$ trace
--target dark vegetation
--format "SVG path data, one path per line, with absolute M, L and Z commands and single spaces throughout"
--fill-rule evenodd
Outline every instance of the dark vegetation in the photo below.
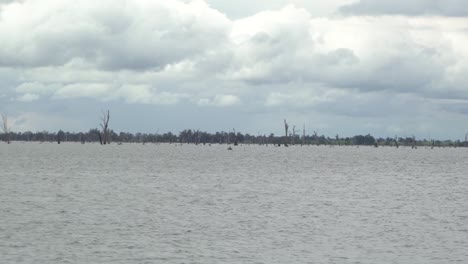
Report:
M 384 138 L 376 138 L 371 135 L 358 135 L 351 137 L 341 137 L 337 136 L 332 138 L 324 135 L 296 135 L 293 137 L 288 137 L 271 134 L 269 135 L 255 135 L 245 134 L 238 132 L 218 132 L 212 133 L 196 130 L 187 129 L 175 134 L 171 132 L 163 133 L 131 133 L 123 132 L 117 133 L 110 129 L 108 136 L 102 136 L 102 132 L 97 129 L 91 129 L 87 132 L 65 132 L 61 130 L 56 133 L 51 133 L 46 131 L 36 132 L 10 132 L 8 136 L 4 133 L 0 135 L 2 140 L 37 142 L 62 142 L 100 143 L 102 140 L 102 144 L 118 143 L 177 143 L 200 144 L 249 144 L 272 145 L 284 145 L 286 141 L 288 146 L 293 145 L 334 145 L 347 146 L 351 145 L 382 146 L 389 146 L 396 147 L 396 143 L 400 146 L 406 146 L 411 147 L 415 146 L 442 147 L 459 147 L 468 146 L 467 142 L 455 141 L 448 140 L 442 141 L 437 140 L 433 141 L 427 140 L 416 140 L 412 137 Z
M 110 112 L 102 112 L 99 125 L 101 129 L 95 128 L 85 132 L 67 132 L 60 130 L 57 133 L 44 131 L 36 132 L 13 132 L 8 125 L 7 117 L 3 115 L 2 132 L 0 139 L 8 143 L 12 141 L 39 142 L 64 142 L 99 143 L 103 145 L 113 142 L 118 144 L 125 143 L 166 143 L 207 144 L 252 144 L 281 146 L 300 145 L 325 145 L 348 146 L 372 146 L 376 147 L 387 146 L 396 147 L 407 146 L 412 148 L 423 147 L 468 147 L 468 133 L 464 142 L 459 140 L 455 141 L 447 140 L 442 141 L 438 140 L 430 140 L 424 139 L 418 140 L 413 136 L 411 137 L 377 138 L 369 134 L 365 135 L 359 135 L 348 137 L 318 135 L 317 131 L 313 131 L 312 135 L 307 135 L 305 126 L 303 126 L 302 135 L 296 133 L 296 128 L 294 125 L 291 133 L 289 130 L 289 125 L 285 119 L 284 122 L 285 135 L 255 135 L 245 134 L 238 132 L 234 129 L 230 132 L 223 131 L 212 133 L 198 130 L 186 129 L 176 134 L 171 132 L 161 133 L 135 133 L 121 132 L 117 133 L 109 128 Z

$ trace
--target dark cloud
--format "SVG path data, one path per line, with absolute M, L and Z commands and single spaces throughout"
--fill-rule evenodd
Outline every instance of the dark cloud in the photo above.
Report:
M 360 0 L 359 2 L 344 6 L 340 8 L 340 12 L 345 14 L 360 15 L 408 15 L 412 16 L 421 15 L 429 15 L 452 16 L 461 17 L 468 16 L 468 1 L 464 0 L 394 0 L 390 1 L 374 0 Z

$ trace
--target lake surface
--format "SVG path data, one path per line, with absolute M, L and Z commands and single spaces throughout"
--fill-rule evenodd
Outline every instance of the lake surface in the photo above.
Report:
M 0 263 L 61 263 L 359 263 L 468 263 L 468 149 L 432 149 L 310 146 L 306 147 L 238 146 L 229 152 L 226 145 L 201 146 L 158 144 L 131 144 L 102 146 L 95 144 L 12 143 L 0 145 Z

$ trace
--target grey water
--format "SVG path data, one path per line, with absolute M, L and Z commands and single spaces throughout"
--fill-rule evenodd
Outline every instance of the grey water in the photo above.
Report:
M 0 263 L 123 263 L 127 264 L 146 263 L 426 263 L 468 263 L 468 149 L 440 148 L 432 149 L 306 146 L 279 147 L 267 146 L 236 146 L 229 152 L 226 145 L 205 146 L 164 144 L 125 144 L 121 145 L 26 143 L 0 144 Z

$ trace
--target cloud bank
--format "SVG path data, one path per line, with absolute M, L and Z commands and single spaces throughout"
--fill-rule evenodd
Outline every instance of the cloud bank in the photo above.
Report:
M 409 1 L 401 0 L 386 1 L 376 0 L 360 0 L 360 1 L 341 7 L 340 11 L 346 14 L 365 15 L 412 15 L 410 16 L 419 15 L 427 15 L 446 16 L 463 17 L 468 16 L 468 2 L 463 0 L 413 0 Z
M 377 1 L 364 0 L 342 7 L 339 11 L 353 16 L 314 17 L 307 9 L 294 5 L 259 12 L 247 17 L 233 19 L 203 1 L 167 1 L 155 0 L 118 1 L 25 0 L 1 2 L 0 21 L 0 100 L 12 110 L 13 103 L 32 104 L 87 99 L 103 104 L 117 102 L 133 105 L 142 104 L 159 106 L 174 105 L 227 108 L 242 106 L 244 111 L 282 113 L 297 116 L 298 121 L 304 112 L 332 120 L 330 116 L 355 118 L 380 117 L 403 118 L 409 110 L 423 122 L 435 113 L 446 112 L 451 116 L 461 114 L 466 108 L 450 107 L 454 100 L 468 101 L 468 41 L 466 7 L 461 1 L 451 0 L 443 6 L 441 1 L 395 1 L 390 5 Z M 379 131 L 390 131 L 383 124 Z M 323 126 L 334 126 L 324 121 Z

